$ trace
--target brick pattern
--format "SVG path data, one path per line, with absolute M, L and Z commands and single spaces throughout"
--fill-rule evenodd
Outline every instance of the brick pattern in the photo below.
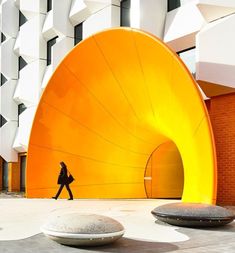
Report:
M 214 133 L 216 147 L 218 167 L 218 185 L 217 200 L 217 204 L 224 205 L 235 205 L 235 93 L 230 94 L 218 96 L 216 97 L 212 97 L 210 101 L 206 102 L 210 117 Z

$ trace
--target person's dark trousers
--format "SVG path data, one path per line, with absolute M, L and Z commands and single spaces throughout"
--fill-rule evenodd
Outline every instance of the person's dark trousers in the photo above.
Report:
M 71 200 L 72 198 L 73 200 L 73 195 L 69 186 L 69 184 L 61 184 L 59 189 L 55 197 L 57 199 L 59 196 L 64 186 L 66 186 L 66 188 L 69 194 Z

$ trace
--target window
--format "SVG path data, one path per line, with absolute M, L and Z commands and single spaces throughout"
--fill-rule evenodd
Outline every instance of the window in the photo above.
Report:
M 7 80 L 5 76 L 1 73 L 1 85 L 0 86 L 2 86 L 6 81 L 7 83 Z
M 18 105 L 18 127 L 19 125 L 19 118 L 20 114 L 24 112 L 27 108 L 26 107 L 23 103 L 22 103 Z
M 180 0 L 168 0 L 168 12 L 177 8 L 181 6 Z
M 78 44 L 82 39 L 83 25 L 83 23 L 81 23 L 77 25 L 74 27 L 74 45 Z
M 56 43 L 56 39 L 59 37 L 57 36 L 52 39 L 48 41 L 47 42 L 47 66 L 51 64 L 52 49 L 53 45 Z
M 20 156 L 20 189 L 21 191 L 25 191 L 25 186 L 26 170 L 26 156 L 24 155 L 22 156 Z
M 18 116 L 24 111 L 26 110 L 26 106 L 22 103 L 18 105 Z
M 121 3 L 120 10 L 120 14 L 121 26 L 125 26 L 129 27 L 130 25 L 130 0 L 122 0 Z
M 19 11 L 19 26 L 22 26 L 26 21 L 27 23 L 27 18 L 23 15 L 21 11 Z
M 7 121 L 1 114 L 0 117 L 0 129 Z
M 2 169 L 3 167 L 2 176 L 2 188 L 3 190 L 7 190 L 8 188 L 8 163 L 4 160 L 3 159 L 3 164 Z
M 1 34 L 1 43 L 2 43 L 6 40 L 6 36 L 2 33 Z
M 48 13 L 51 9 L 52 11 L 52 0 L 47 0 L 47 11 Z
M 27 64 L 25 60 L 20 56 L 19 55 L 18 62 L 18 70 L 21 71 Z
M 189 48 L 185 50 L 181 51 L 177 53 L 183 61 L 188 68 L 192 75 L 195 77 L 196 71 L 196 66 L 195 51 L 196 51 L 195 47 L 191 47 L 193 48 Z

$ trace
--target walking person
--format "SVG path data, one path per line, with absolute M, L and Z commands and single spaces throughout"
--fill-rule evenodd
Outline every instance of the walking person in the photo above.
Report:
M 68 184 L 72 182 L 69 182 L 69 178 L 67 173 L 68 173 L 67 167 L 65 163 L 63 161 L 59 163 L 61 168 L 57 183 L 58 184 L 60 184 L 60 187 L 56 195 L 57 196 L 51 197 L 56 200 L 59 196 L 61 192 L 64 187 L 65 186 L 69 194 L 69 197 L 71 197 L 67 200 L 73 200 L 73 195 L 69 186 L 70 185 Z

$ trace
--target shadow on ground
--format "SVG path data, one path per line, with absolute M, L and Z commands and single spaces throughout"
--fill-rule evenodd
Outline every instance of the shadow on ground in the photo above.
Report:
M 96 247 L 85 248 L 92 252 L 108 252 L 113 253 L 111 252 L 117 253 L 115 252 L 128 253 L 132 253 L 153 252 L 157 252 L 161 253 L 174 251 L 178 249 L 179 248 L 175 245 L 169 243 L 155 242 L 151 242 L 134 240 L 126 238 L 121 238 L 116 242 L 112 244 Z
M 122 238 L 115 243 L 104 246 L 94 247 L 76 247 L 61 245 L 49 239 L 42 234 L 39 234 L 23 240 L 7 241 L 0 241 L 0 252 L 9 253 L 23 252 L 26 253 L 36 253 L 34 252 L 46 253 L 50 252 L 57 253 L 100 253 L 104 252 L 117 253 L 144 253 L 142 252 L 154 253 L 159 252 L 157 253 L 171 252 L 179 249 L 177 246 L 169 243 L 152 242 L 133 240 L 126 238 Z

